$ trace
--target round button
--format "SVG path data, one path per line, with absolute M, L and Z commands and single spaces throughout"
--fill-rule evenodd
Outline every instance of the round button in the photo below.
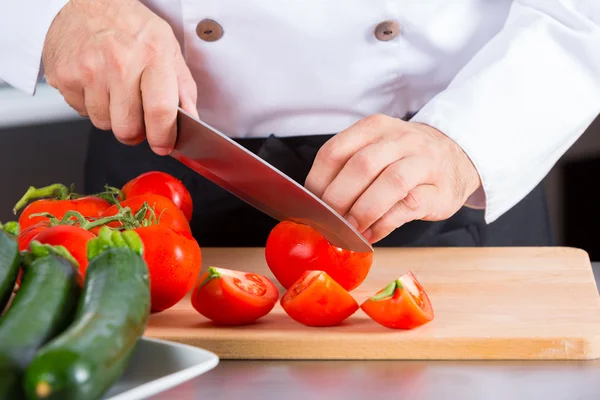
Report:
M 208 42 L 212 42 L 220 39 L 223 35 L 223 30 L 220 24 L 213 20 L 209 19 L 204 19 L 197 24 L 196 32 L 200 39 Z
M 375 31 L 375 36 L 378 40 L 383 41 L 387 41 L 391 40 L 395 38 L 399 35 L 400 31 L 400 25 L 395 21 L 383 21 L 376 26 Z

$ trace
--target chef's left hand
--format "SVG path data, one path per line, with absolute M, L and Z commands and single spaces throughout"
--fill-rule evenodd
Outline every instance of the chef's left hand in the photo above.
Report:
M 308 189 L 343 216 L 371 243 L 377 242 L 402 225 L 413 220 L 433 221 L 447 219 L 459 210 L 468 198 L 480 185 L 479 175 L 471 161 L 458 144 L 439 131 L 427 125 L 409 122 L 382 115 L 375 115 L 364 119 L 334 136 L 319 151 L 305 184 Z

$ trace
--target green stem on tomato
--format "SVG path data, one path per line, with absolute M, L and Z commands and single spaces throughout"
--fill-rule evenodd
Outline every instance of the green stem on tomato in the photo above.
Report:
M 137 254 L 141 256 L 143 255 L 144 249 L 143 243 L 139 235 L 135 231 L 129 230 L 121 232 L 113 230 L 105 226 L 100 229 L 97 237 L 90 240 L 87 245 L 87 256 L 90 261 L 109 248 L 128 248 L 132 250 Z
M 213 279 L 222 277 L 221 276 L 221 275 L 215 267 L 212 266 L 207 269 L 208 274 L 204 281 L 197 287 L 200 288 L 207 284 L 207 283 Z
M 2 230 L 13 236 L 18 236 L 20 232 L 20 225 L 18 222 L 14 221 L 10 221 L 3 224 L 0 221 L 0 230 Z
M 64 200 L 69 199 L 72 193 L 72 189 L 62 184 L 57 183 L 41 188 L 37 188 L 30 186 L 26 192 L 22 197 L 16 204 L 13 209 L 13 213 L 15 214 L 21 209 L 27 205 L 30 201 L 39 199 L 44 198 L 52 198 L 58 200 Z
M 61 245 L 55 245 L 43 244 L 38 241 L 34 240 L 29 243 L 30 250 L 21 251 L 22 263 L 25 267 L 29 266 L 37 259 L 53 255 L 65 258 L 67 260 L 77 269 L 79 268 L 79 264 L 77 261 L 65 247 Z
M 119 204 L 119 201 L 123 201 L 125 198 L 124 193 L 118 188 L 107 185 L 105 185 L 105 191 L 103 192 L 95 193 L 89 196 L 101 198 L 106 200 L 110 203 L 114 205 L 115 204 Z
M 384 288 L 381 292 L 370 297 L 370 300 L 374 301 L 378 301 L 387 299 L 392 297 L 395 293 L 397 289 L 401 289 L 402 288 L 402 284 L 399 280 L 395 280 Z

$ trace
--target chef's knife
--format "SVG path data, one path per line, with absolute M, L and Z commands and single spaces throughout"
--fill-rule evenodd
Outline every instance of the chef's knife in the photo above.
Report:
M 364 252 L 373 252 L 372 246 L 355 228 L 324 202 L 286 175 L 211 126 L 193 117 L 179 107 L 177 123 L 177 141 L 172 156 L 193 170 L 259 210 L 279 221 L 288 220 L 309 225 L 321 233 L 332 245 L 353 251 Z

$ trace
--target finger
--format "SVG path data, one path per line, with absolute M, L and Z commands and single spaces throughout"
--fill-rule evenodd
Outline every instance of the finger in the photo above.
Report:
M 392 209 L 401 201 L 406 198 L 410 191 L 421 185 L 431 183 L 433 175 L 433 167 L 426 158 L 417 156 L 409 156 L 393 163 L 385 169 L 377 179 L 371 184 L 351 207 L 346 217 L 360 232 L 364 232 Z
M 355 202 L 388 166 L 404 156 L 402 147 L 398 145 L 399 141 L 380 141 L 363 148 L 353 155 L 349 159 L 342 169 L 326 189 L 322 196 L 322 200 L 342 215 L 346 214 Z
M 110 104 L 108 88 L 103 78 L 101 78 L 91 85 L 84 88 L 84 94 L 85 108 L 88 115 L 93 124 L 99 129 L 104 130 L 111 130 L 110 109 L 109 104 Z
M 122 143 L 130 145 L 135 145 L 141 143 L 145 138 L 144 117 L 140 87 L 140 80 L 139 75 L 136 79 L 137 74 L 133 74 L 129 77 L 124 78 L 114 77 L 110 86 L 110 115 L 112 130 L 116 138 Z
M 345 130 L 337 134 L 321 147 L 317 154 L 314 162 L 305 182 L 305 187 L 318 197 L 322 197 L 325 191 L 330 184 L 339 173 L 350 158 L 361 149 L 376 142 L 389 130 L 391 125 L 397 128 L 397 122 L 393 123 L 389 121 L 393 118 L 382 116 L 373 116 L 361 120 Z M 404 121 L 396 120 L 400 122 Z
M 173 58 L 167 58 L 163 56 L 155 59 L 154 63 L 145 68 L 142 74 L 140 83 L 146 135 L 149 145 L 156 154 L 167 155 L 171 152 L 174 146 L 176 135 L 176 117 L 179 93 L 178 94 L 177 76 L 175 72 Z
M 82 116 L 86 117 L 88 116 L 85 105 L 84 93 L 82 88 L 79 88 L 79 90 L 59 90 L 64 99 L 67 104 L 68 104 L 77 112 Z
M 178 57 L 176 60 L 176 69 L 179 92 L 179 98 L 182 109 L 198 119 L 197 104 L 197 86 L 189 69 L 182 57 Z
M 435 212 L 435 207 L 439 202 L 439 189 L 433 185 L 420 185 L 411 190 L 405 198 L 398 202 L 366 231 L 362 235 L 373 244 L 387 236 L 394 230 L 408 222 L 415 220 L 423 219 Z

